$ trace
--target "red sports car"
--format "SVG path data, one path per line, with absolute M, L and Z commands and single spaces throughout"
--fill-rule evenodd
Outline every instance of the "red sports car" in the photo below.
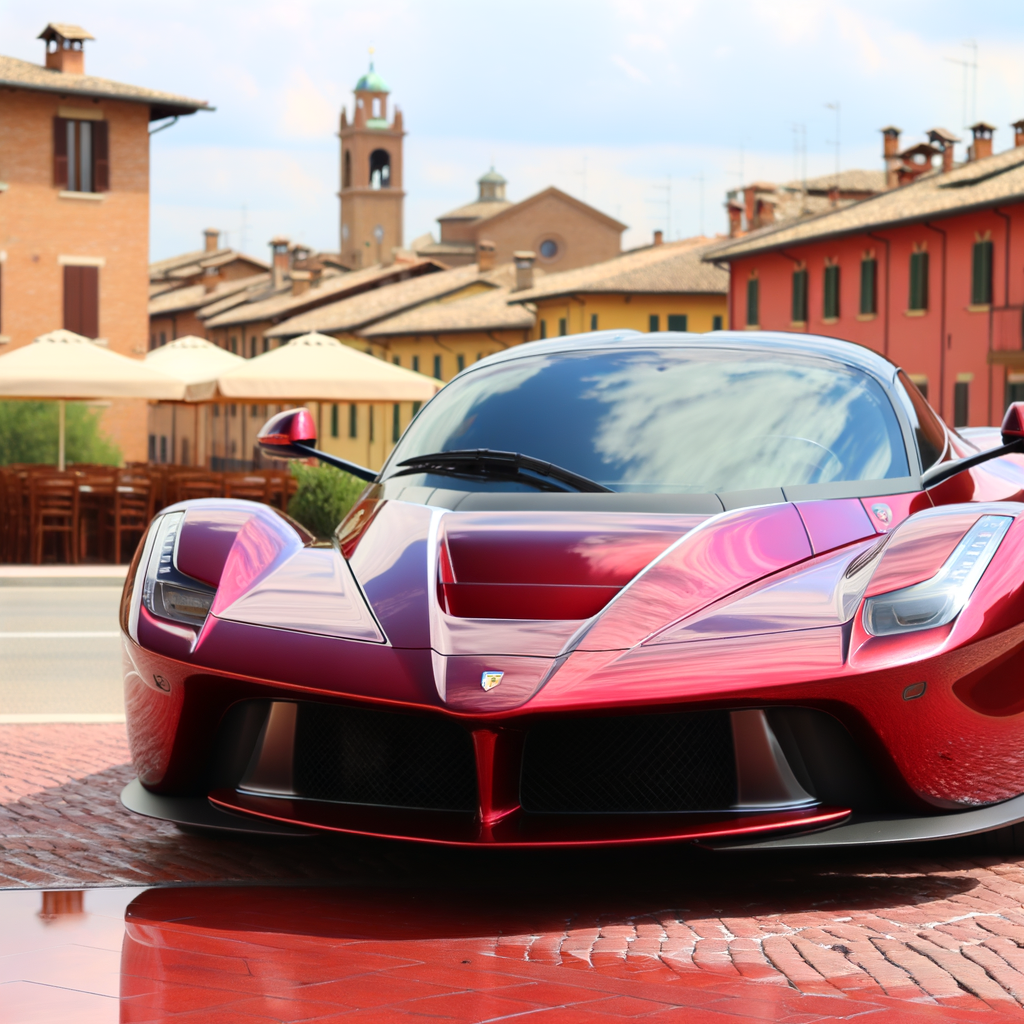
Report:
M 1024 404 L 1010 406 L 1002 430 L 948 430 L 904 372 L 866 348 L 824 337 L 764 333 L 640 334 L 626 330 L 527 344 L 485 359 L 459 375 L 419 412 L 379 474 L 316 450 L 312 420 L 304 408 L 278 414 L 260 432 L 263 449 L 283 457 L 318 457 L 366 478 L 370 485 L 328 544 L 267 506 L 238 500 L 197 500 L 165 508 L 154 520 L 129 572 L 121 612 L 129 738 L 139 778 L 121 796 L 130 809 L 187 825 L 274 833 L 321 830 L 457 845 L 554 846 L 688 840 L 718 847 L 788 847 L 899 842 L 1001 830 L 1010 843 L 1024 814 Z

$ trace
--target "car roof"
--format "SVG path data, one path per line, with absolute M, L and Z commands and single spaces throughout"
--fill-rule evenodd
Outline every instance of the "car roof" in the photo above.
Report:
M 838 339 L 811 334 L 779 332 L 717 331 L 704 334 L 677 332 L 645 333 L 633 330 L 606 330 L 542 341 L 528 342 L 495 354 L 475 363 L 464 372 L 517 359 L 549 355 L 620 349 L 728 349 L 744 351 L 767 351 L 818 356 L 861 369 L 887 383 L 892 381 L 896 368 L 894 364 L 866 347 Z

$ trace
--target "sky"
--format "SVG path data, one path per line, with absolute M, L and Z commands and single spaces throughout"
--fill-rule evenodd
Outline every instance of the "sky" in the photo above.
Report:
M 881 168 L 881 127 L 894 123 L 908 146 L 939 125 L 966 137 L 963 126 L 981 118 L 997 126 L 996 152 L 1013 145 L 1011 122 L 1024 116 L 1024 3 L 932 0 L 730 0 L 474 0 L 178 0 L 173 4 L 119 0 L 0 0 L 0 53 L 42 63 L 43 43 L 35 38 L 49 20 L 81 24 L 97 38 L 85 51 L 88 73 L 207 100 L 217 109 L 185 118 L 152 138 L 150 247 L 153 260 L 200 247 L 203 228 L 220 228 L 227 244 L 266 259 L 269 239 L 278 234 L 324 251 L 339 248 L 339 115 L 371 56 L 405 121 L 405 242 L 437 229 L 435 217 L 476 197 L 476 180 L 492 163 L 508 180 L 508 197 L 519 201 L 552 184 L 628 224 L 623 247 L 646 244 L 656 228 L 671 238 L 725 232 L 725 191 L 744 181 L 785 181 L 828 173 L 840 167 Z

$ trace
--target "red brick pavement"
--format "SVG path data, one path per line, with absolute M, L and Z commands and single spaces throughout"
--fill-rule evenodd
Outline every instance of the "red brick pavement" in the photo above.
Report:
M 566 971 L 637 976 L 666 970 L 761 983 L 828 997 L 900 999 L 964 1009 L 994 1010 L 1020 1017 L 1024 996 L 1024 858 L 974 855 L 967 846 L 806 855 L 712 855 L 679 847 L 583 852 L 447 851 L 376 842 L 322 838 L 291 840 L 216 840 L 181 833 L 171 825 L 132 815 L 120 808 L 118 792 L 131 777 L 122 726 L 90 725 L 0 726 L 0 887 L 64 887 L 224 882 L 385 884 L 408 894 L 442 890 L 453 904 L 493 908 L 491 956 Z M 524 930 L 506 911 L 510 903 L 543 907 L 537 923 Z

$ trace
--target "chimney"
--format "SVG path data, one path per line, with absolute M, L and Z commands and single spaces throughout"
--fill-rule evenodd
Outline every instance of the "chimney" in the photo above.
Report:
M 271 240 L 270 244 L 272 256 L 272 287 L 276 290 L 282 286 L 290 269 L 290 247 L 288 238 L 277 236 Z
M 655 230 L 653 233 L 653 246 L 659 246 L 663 244 L 663 230 Z
M 534 251 L 523 250 L 512 253 L 516 270 L 516 281 L 514 291 L 522 291 L 533 287 L 533 268 L 536 255 Z
M 46 68 L 63 73 L 84 75 L 84 40 L 94 40 L 93 36 L 79 26 L 63 23 L 49 23 L 38 37 L 46 42 Z
M 971 127 L 974 140 L 969 150 L 969 160 L 974 161 L 986 158 L 992 155 L 993 143 L 992 137 L 996 127 L 980 121 Z
M 206 293 L 213 292 L 221 280 L 221 275 L 218 268 L 210 266 L 204 269 L 202 281 Z
M 740 203 L 735 200 L 730 200 L 726 205 L 729 223 L 729 237 L 738 237 L 743 235 L 742 225 L 743 207 Z
M 313 275 L 311 271 L 307 270 L 293 270 L 290 275 L 291 279 L 291 293 L 293 297 L 301 295 L 307 292 L 311 287 Z
M 1014 129 L 1014 146 L 1017 147 L 1024 145 L 1024 119 L 1014 122 L 1012 126 Z
M 204 230 L 204 251 L 209 253 L 219 250 L 219 238 L 220 232 L 218 229 L 208 228 Z
M 767 196 L 763 196 L 758 200 L 756 214 L 759 228 L 775 223 L 775 203 L 772 197 Z
M 494 242 L 489 240 L 480 240 L 477 244 L 477 262 L 479 273 L 484 273 L 494 270 L 496 259 L 496 246 Z
M 881 130 L 883 137 L 883 157 L 885 169 L 885 186 L 887 190 L 895 188 L 900 184 L 898 174 L 901 161 L 899 153 L 899 141 L 901 129 L 893 126 L 887 126 Z

